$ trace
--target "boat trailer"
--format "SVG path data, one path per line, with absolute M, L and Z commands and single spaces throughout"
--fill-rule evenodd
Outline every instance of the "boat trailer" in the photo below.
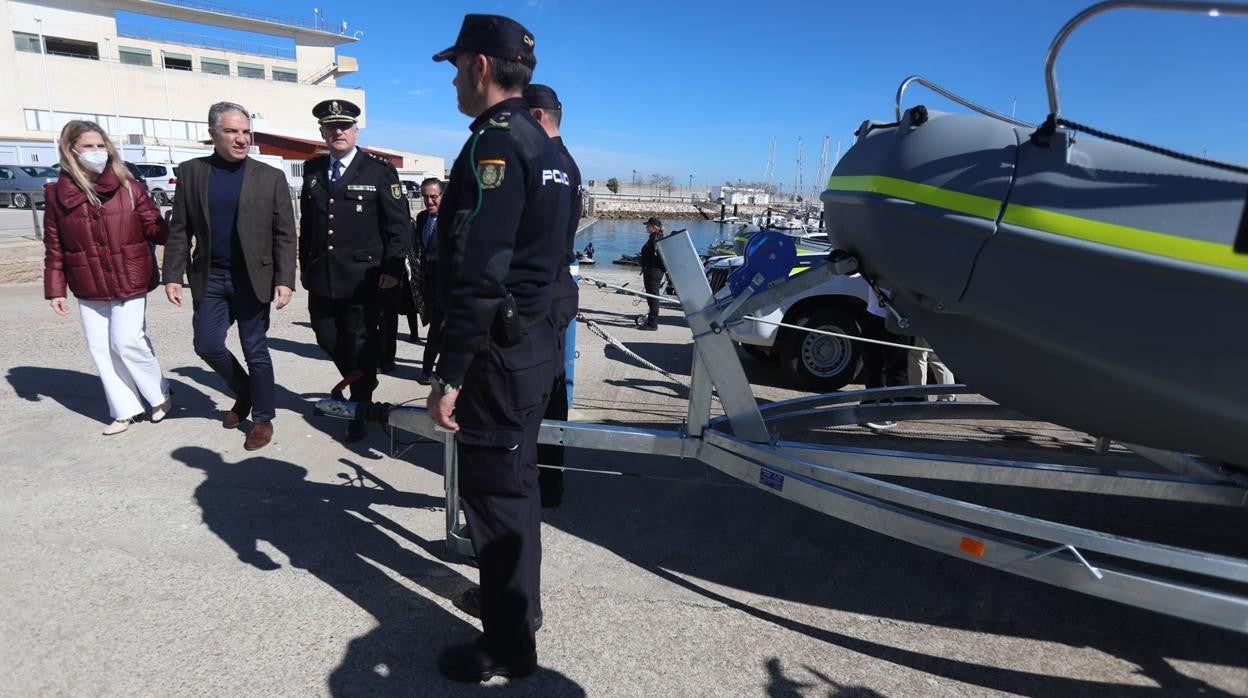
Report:
M 992 402 L 905 402 L 902 398 L 973 392 L 964 386 L 912 386 L 815 395 L 758 406 L 727 327 L 800 287 L 819 284 L 834 274 L 855 272 L 856 259 L 833 255 L 827 263 L 792 277 L 770 278 L 757 272 L 749 286 L 732 297 L 715 299 L 689 235 L 682 232 L 658 243 L 692 334 L 694 351 L 686 423 L 682 429 L 669 430 L 550 420 L 542 423 L 538 443 L 619 453 L 645 453 L 700 461 L 734 478 L 801 505 L 893 538 L 1009 573 L 1156 612 L 1248 634 L 1248 559 L 1201 551 L 1074 526 L 973 503 L 898 484 L 884 478 L 970 483 L 1248 508 L 1248 477 L 1191 456 L 1126 445 L 1161 469 L 1135 471 L 811 443 L 783 439 L 784 434 L 884 420 L 1033 420 Z M 455 434 L 436 426 L 422 407 L 355 404 L 335 398 L 318 402 L 317 411 L 344 419 L 359 416 L 443 443 L 446 505 L 446 543 L 451 552 L 473 554 L 460 514 Z M 724 415 L 711 418 L 713 391 Z

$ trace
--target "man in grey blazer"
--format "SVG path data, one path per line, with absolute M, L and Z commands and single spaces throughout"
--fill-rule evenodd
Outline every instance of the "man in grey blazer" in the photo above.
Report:
M 286 179 L 282 171 L 248 157 L 252 138 L 249 113 L 239 104 L 220 102 L 209 108 L 208 121 L 215 152 L 210 156 L 186 161 L 180 165 L 169 238 L 164 251 L 163 280 L 168 300 L 181 307 L 184 275 L 188 276 L 193 304 L 193 340 L 196 353 L 224 379 L 236 400 L 221 424 L 227 429 L 235 429 L 250 415 L 253 422 L 243 445 L 248 451 L 262 448 L 272 440 L 275 409 L 274 373 L 267 343 L 270 303 L 280 310 L 290 301 L 295 281 L 296 237 L 292 204 Z M 237 321 L 247 371 L 225 345 L 226 332 Z

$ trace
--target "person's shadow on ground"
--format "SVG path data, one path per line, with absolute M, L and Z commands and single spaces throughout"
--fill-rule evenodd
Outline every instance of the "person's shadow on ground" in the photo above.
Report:
M 240 562 L 268 571 L 281 566 L 257 546 L 265 540 L 288 558 L 291 566 L 309 572 L 376 618 L 377 628 L 351 641 L 340 665 L 329 675 L 328 684 L 333 695 L 444 695 L 458 686 L 440 676 L 436 665 L 438 653 L 448 645 L 469 640 L 477 634 L 476 628 L 419 593 L 415 593 L 390 577 L 386 570 L 447 600 L 457 598 L 472 582 L 441 562 L 443 542 L 424 541 L 372 508 L 374 504 L 422 508 L 443 507 L 443 499 L 397 491 L 360 467 L 344 461 L 355 473 L 343 486 L 306 481 L 307 470 L 280 460 L 256 456 L 237 463 L 225 462 L 218 453 L 205 448 L 188 446 L 174 450 L 173 459 L 204 472 L 206 478 L 193 494 L 208 528 L 232 549 Z M 583 695 L 582 689 L 557 672 L 544 669 L 525 681 L 525 687 L 544 695 Z M 397 542 L 396 537 L 425 551 L 425 556 Z
M 46 398 L 54 400 L 66 409 L 91 419 L 95 419 L 105 423 L 112 421 L 101 381 L 97 375 L 66 369 L 32 366 L 18 366 L 9 369 L 6 378 L 18 397 L 29 402 L 38 402 Z M 192 385 L 167 376 L 174 397 L 172 409 L 166 419 L 175 419 L 196 415 L 213 409 L 213 403 L 210 397 Z

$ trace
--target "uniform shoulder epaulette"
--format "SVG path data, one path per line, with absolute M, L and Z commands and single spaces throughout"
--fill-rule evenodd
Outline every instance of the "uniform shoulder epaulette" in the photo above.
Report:
M 385 165 L 393 167 L 391 160 L 383 156 L 370 151 L 363 151 L 368 157 L 376 161 Z
M 504 111 L 497 114 L 489 119 L 486 126 L 499 127 L 509 127 L 512 119 L 512 113 L 508 111 Z

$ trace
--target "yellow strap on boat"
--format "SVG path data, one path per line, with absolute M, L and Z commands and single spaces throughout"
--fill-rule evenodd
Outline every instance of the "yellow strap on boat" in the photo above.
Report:
M 874 193 L 901 198 L 924 204 L 995 221 L 1002 203 L 995 199 L 953 191 L 930 185 L 884 176 L 831 176 L 828 182 L 828 188 L 834 190 Z
M 1099 221 L 1017 204 L 1010 204 L 1002 217 L 1002 222 L 1039 231 L 1167 258 L 1236 271 L 1248 271 L 1248 255 L 1236 254 L 1230 244 L 1218 243 Z M 899 198 L 955 212 L 991 220 L 996 218 L 1001 203 L 994 199 L 952 191 L 933 186 L 885 176 L 831 176 L 827 184 L 830 190 L 872 193 Z
M 1231 245 L 1201 240 L 1087 219 L 1033 207 L 1010 204 L 1001 220 L 1005 223 L 1148 254 L 1209 266 L 1239 271 L 1248 271 L 1248 255 L 1236 254 Z

